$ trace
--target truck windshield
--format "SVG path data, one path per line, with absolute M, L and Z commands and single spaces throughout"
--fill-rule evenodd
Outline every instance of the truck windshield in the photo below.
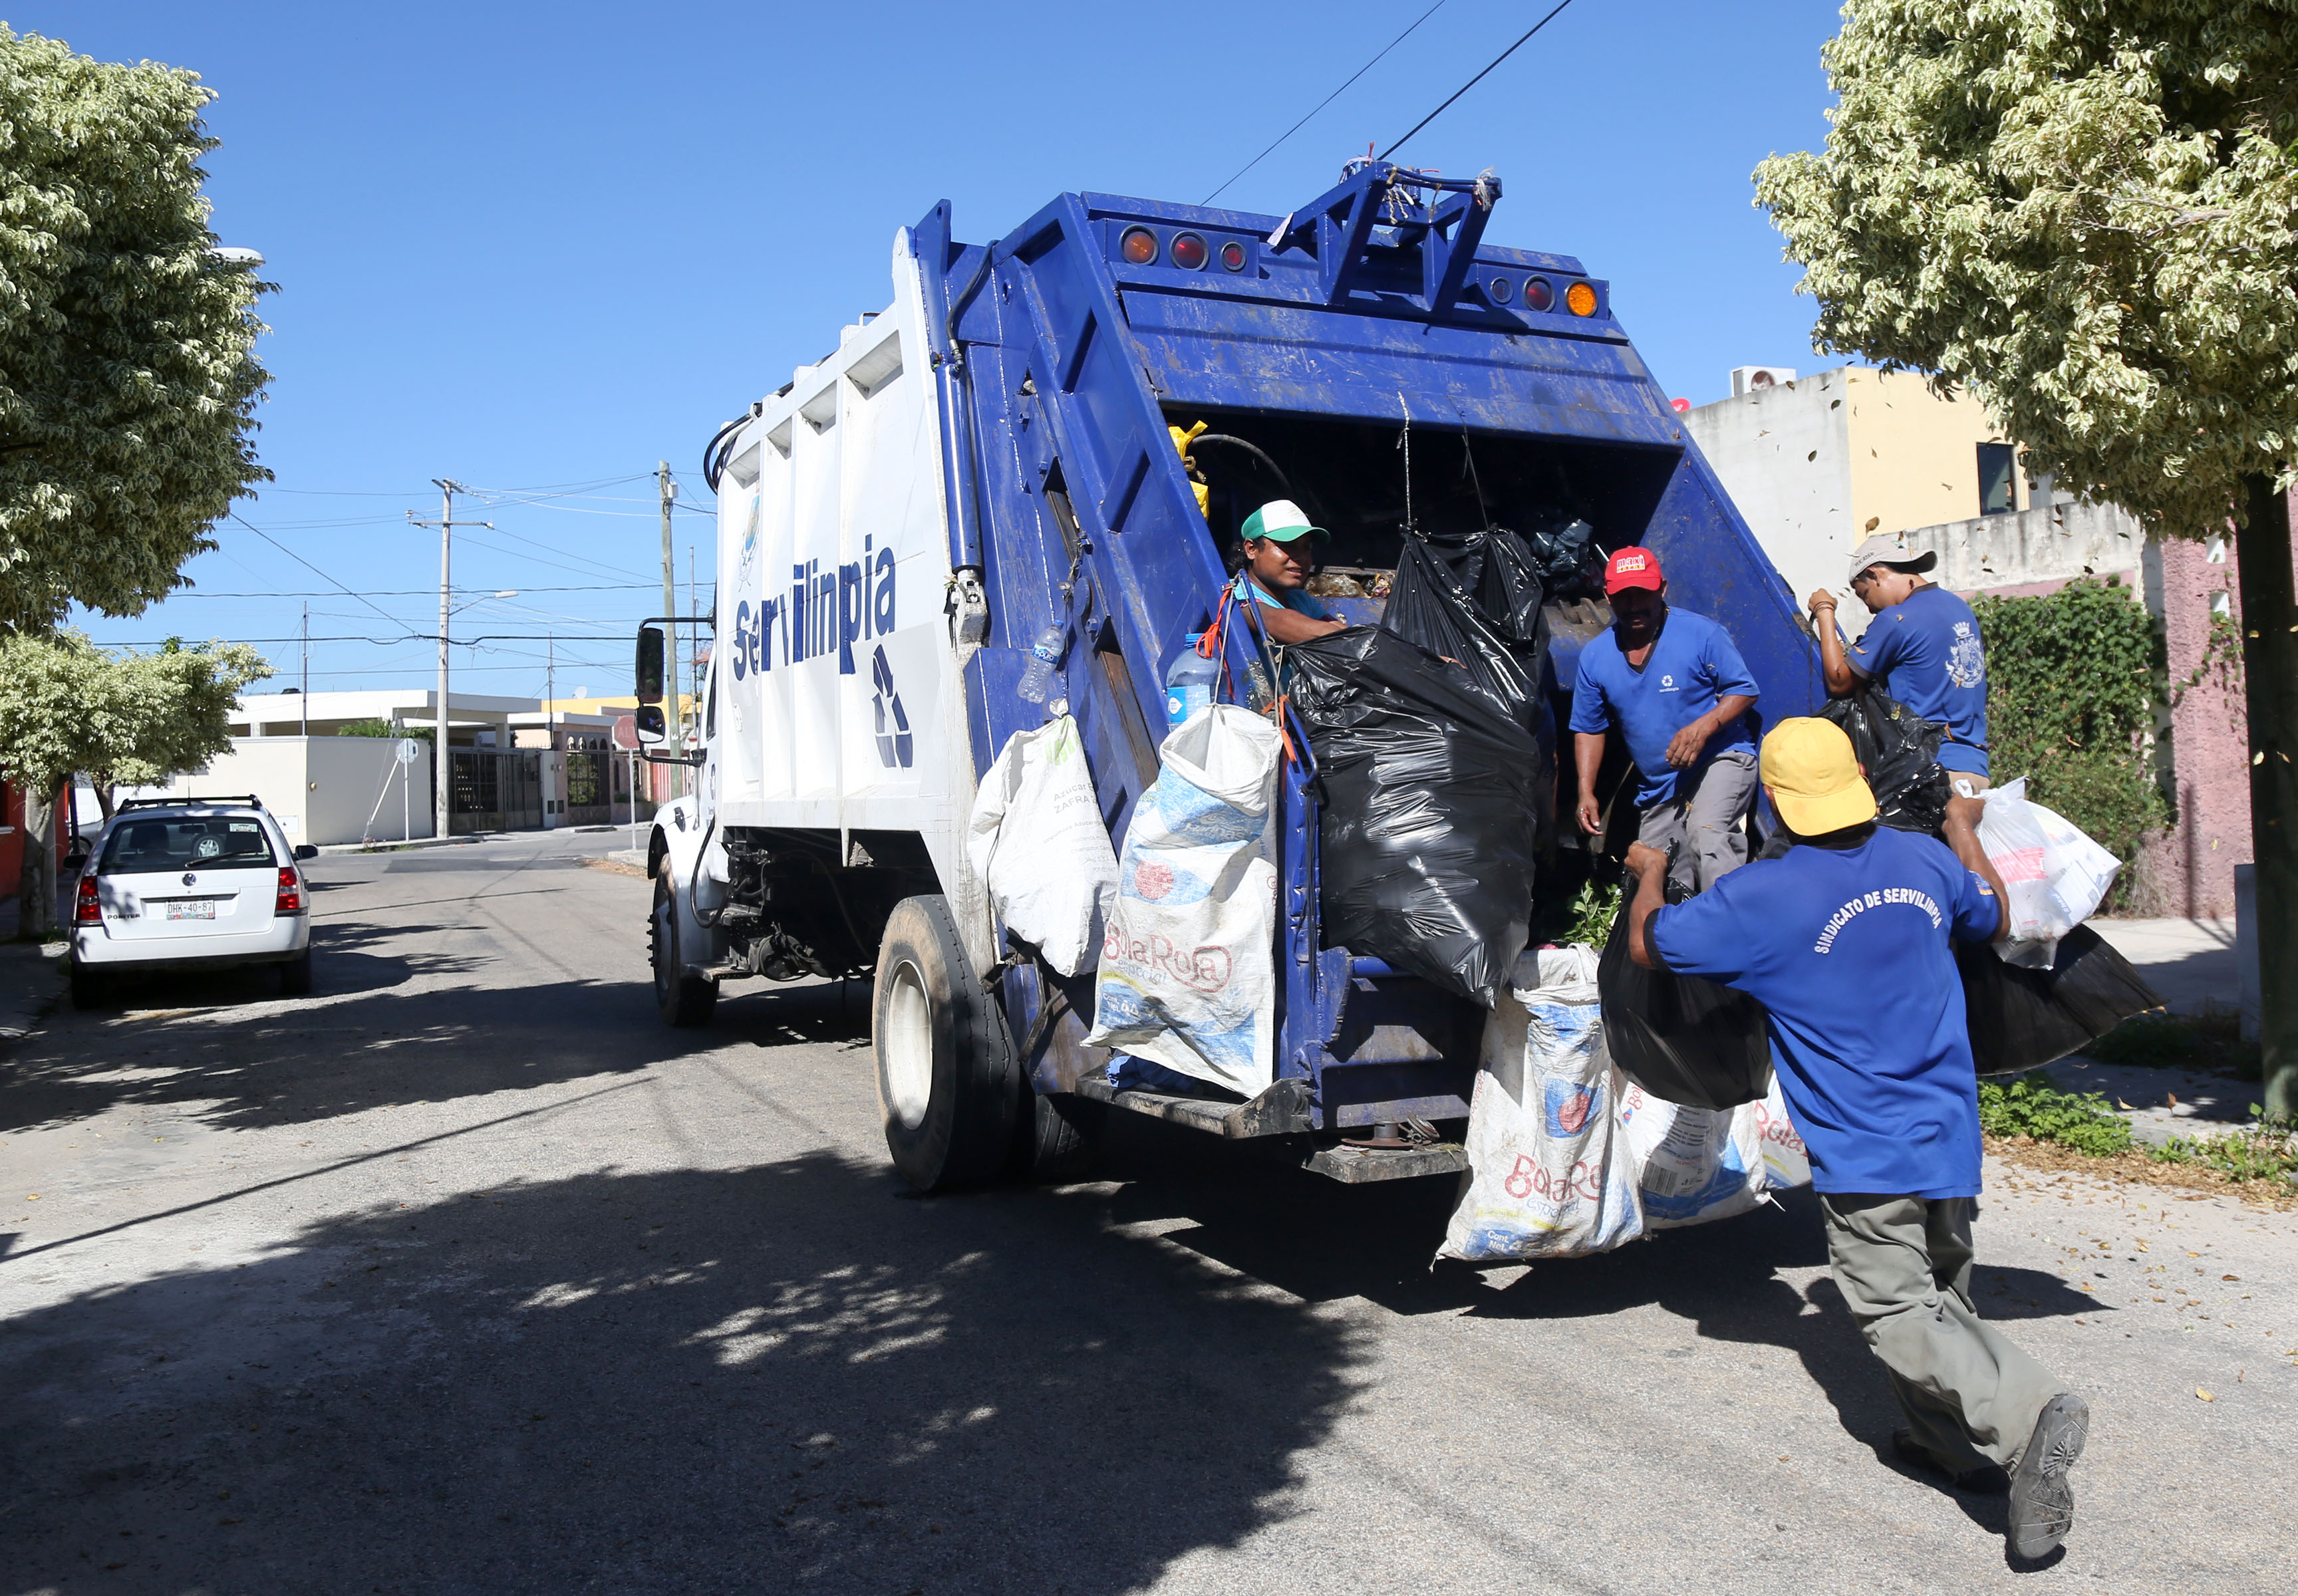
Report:
M 98 864 L 98 874 L 133 874 L 191 870 L 274 868 L 277 864 L 260 820 L 226 816 L 133 819 L 115 828 L 107 842 Z

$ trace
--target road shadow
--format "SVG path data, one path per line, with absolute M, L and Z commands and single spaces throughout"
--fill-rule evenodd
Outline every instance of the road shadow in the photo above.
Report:
M 1135 1592 L 1189 1553 L 1235 1545 L 1294 1510 L 1294 1460 L 1327 1437 L 1369 1353 L 1347 1324 L 1140 1236 L 1110 1233 L 1093 1187 L 908 1202 L 889 1173 L 820 1153 L 740 1171 L 596 1174 L 322 1222 L 260 1257 L 88 1292 L 15 1318 L 0 1346 L 0 1377 L 16 1395 L 1 1416 L 13 1588 L 118 1591 L 611 1591 Z

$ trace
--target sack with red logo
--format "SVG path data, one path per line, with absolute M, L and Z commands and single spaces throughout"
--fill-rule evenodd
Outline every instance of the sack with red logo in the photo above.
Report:
M 1251 1097 L 1269 1087 L 1273 1079 L 1273 947 L 1277 877 L 1264 845 L 1280 748 L 1279 732 L 1269 719 L 1234 705 L 1215 703 L 1197 712 L 1168 736 L 1160 750 L 1160 778 L 1137 802 L 1124 843 L 1098 967 L 1095 1028 L 1085 1042 L 1121 1051 Z
M 1634 1178 L 1615 1123 L 1615 1104 L 1624 1083 L 1609 1061 L 1596 985 L 1597 955 L 1591 947 L 1575 947 L 1526 951 L 1488 1017 L 1465 1145 L 1470 1162 L 1439 1255 L 1470 1261 L 1570 1257 L 1608 1251 L 1643 1234 L 1643 1218 Z

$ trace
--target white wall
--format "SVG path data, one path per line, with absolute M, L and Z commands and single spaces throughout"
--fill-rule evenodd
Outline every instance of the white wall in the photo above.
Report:
M 1929 575 L 1946 588 L 1965 592 L 2141 571 L 2147 542 L 2142 525 L 2118 506 L 2072 500 L 2060 505 L 1913 529 L 1902 534 L 1906 547 L 1914 551 L 1937 550 L 1940 560 Z
M 292 842 L 321 845 L 358 842 L 367 837 L 369 815 L 374 814 L 373 837 L 379 841 L 433 836 L 431 751 L 422 745 L 417 762 L 406 768 L 408 830 L 402 831 L 401 779 L 394 738 L 300 737 L 235 738 L 232 751 L 218 757 L 203 773 L 179 777 L 166 789 L 122 790 L 122 796 L 219 797 L 253 794 L 277 819 Z
M 1686 432 L 1695 441 L 1765 552 L 1801 603 L 1818 589 L 1840 587 L 1846 576 L 1842 549 L 1853 510 L 1845 372 L 1838 369 L 1702 406 L 1682 417 Z

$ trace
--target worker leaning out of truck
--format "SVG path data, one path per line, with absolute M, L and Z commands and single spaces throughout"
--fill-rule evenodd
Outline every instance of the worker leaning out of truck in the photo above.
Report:
M 1924 719 L 1947 726 L 1949 735 L 1937 757 L 1958 790 L 1970 797 L 1988 788 L 1987 689 L 1983 641 L 1977 618 L 1969 604 L 1924 576 L 1937 563 L 1936 550 L 1910 556 L 1889 534 L 1865 539 L 1852 556 L 1850 588 L 1875 618 L 1847 654 L 1834 620 L 1837 600 L 1831 591 L 1815 592 L 1809 600 L 1831 697 L 1849 697 L 1880 676 L 1889 695 Z
M 1605 590 L 1616 623 L 1581 651 L 1571 716 L 1578 782 L 1577 817 L 1584 831 L 1595 836 L 1604 826 L 1594 789 L 1611 727 L 1618 726 L 1642 781 L 1636 794 L 1640 841 L 1674 857 L 1670 878 L 1682 892 L 1706 890 L 1748 859 L 1743 822 L 1752 804 L 1757 777 L 1756 750 L 1745 713 L 1757 703 L 1757 687 L 1728 633 L 1712 619 L 1668 606 L 1660 563 L 1652 550 L 1632 547 L 1613 553 L 1605 570 Z
M 1269 637 L 1279 645 L 1308 641 L 1344 629 L 1345 624 L 1330 616 L 1319 601 L 1305 589 L 1315 569 L 1314 542 L 1330 537 L 1325 529 L 1314 526 L 1298 506 L 1286 500 L 1268 502 L 1247 517 L 1240 532 L 1244 563 L 1231 588 L 1238 603 L 1257 603 Z

